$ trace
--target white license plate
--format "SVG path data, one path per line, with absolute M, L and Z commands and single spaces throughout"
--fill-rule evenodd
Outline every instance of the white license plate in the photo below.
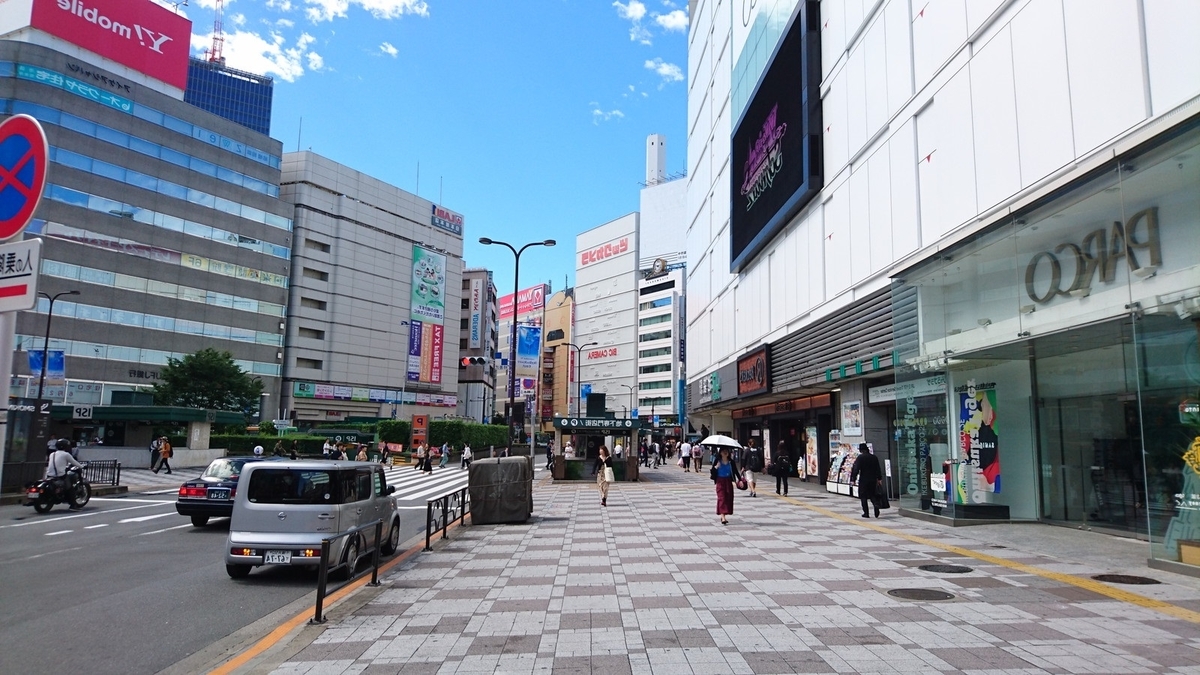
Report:
M 291 551 L 265 551 L 264 563 L 269 564 L 290 564 L 291 556 L 292 555 Z
M 230 489 L 213 489 L 208 491 L 207 498 L 211 500 L 228 500 L 230 497 Z
M 40 497 L 40 491 L 36 490 L 30 490 L 27 494 L 28 499 L 36 499 Z

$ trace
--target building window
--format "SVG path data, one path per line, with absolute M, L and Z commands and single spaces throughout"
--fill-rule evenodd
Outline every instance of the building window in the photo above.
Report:
M 298 330 L 298 336 L 302 338 L 308 338 L 318 340 L 325 340 L 325 331 L 310 328 L 300 327 Z
M 303 368 L 320 370 L 323 366 L 323 361 L 319 360 L 300 357 L 296 357 L 296 368 Z
M 461 301 L 461 309 L 466 310 L 470 309 L 469 308 L 469 298 L 463 298 Z
M 668 339 L 671 337 L 672 333 L 670 329 L 666 330 L 658 331 L 639 335 L 639 342 L 654 341 L 664 339 Z
M 672 298 L 668 297 L 641 303 L 639 305 L 639 309 L 646 310 L 670 306 L 672 303 Z
M 641 288 L 639 291 L 639 295 L 646 295 L 671 289 L 675 287 L 675 283 L 674 280 L 656 284 L 655 284 Z
M 643 374 L 647 374 L 663 372 L 670 372 L 672 368 L 671 363 L 663 363 L 665 364 L 660 364 L 648 366 L 643 366 L 639 367 L 639 373 Z
M 327 302 L 305 297 L 301 297 L 301 307 L 315 309 L 325 311 L 327 306 Z
M 667 389 L 671 388 L 672 384 L 670 381 L 655 381 L 651 382 L 639 382 L 639 390 Z
M 322 281 L 328 281 L 329 276 L 328 272 L 326 272 L 306 267 L 304 267 L 302 271 L 303 276 L 306 278 L 314 279 Z
M 460 350 L 464 350 L 468 349 L 468 339 L 466 338 L 461 338 L 459 344 Z
M 639 357 L 644 358 L 659 356 L 670 356 L 673 348 L 669 347 L 643 350 L 639 350 Z
M 304 241 L 306 249 L 315 250 L 324 253 L 329 253 L 331 249 L 329 244 L 306 238 Z
M 639 326 L 648 326 L 671 321 L 672 317 L 669 313 L 657 316 L 639 319 Z
M 460 321 L 460 329 L 465 330 L 469 329 L 470 319 L 468 318 L 461 318 Z

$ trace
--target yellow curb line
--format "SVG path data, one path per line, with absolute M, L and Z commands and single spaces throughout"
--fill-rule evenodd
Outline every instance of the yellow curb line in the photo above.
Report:
M 882 526 L 843 515 L 823 508 L 810 505 L 790 497 L 776 496 L 777 498 L 817 513 L 851 524 L 927 546 L 938 548 L 948 552 L 1077 587 L 1117 600 L 1164 613 L 1173 617 L 1194 623 L 1200 623 L 1200 612 L 1189 610 L 1170 603 L 1158 600 L 1113 587 L 1094 580 L 1044 569 L 914 535 L 901 532 Z
M 228 675 L 275 645 L 288 634 L 311 618 L 314 612 L 310 610 L 302 613 L 280 625 L 252 646 L 215 669 L 209 671 L 208 675 Z M 361 588 L 369 582 L 371 576 L 364 574 L 361 578 L 344 586 L 325 598 L 326 610 L 353 592 Z M 424 544 L 419 543 L 379 567 L 378 573 L 380 577 L 389 570 L 424 549 Z M 460 527 L 461 521 L 448 526 L 447 531 Z

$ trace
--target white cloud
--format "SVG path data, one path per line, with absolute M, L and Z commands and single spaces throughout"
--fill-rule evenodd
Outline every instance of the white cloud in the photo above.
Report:
M 267 0 L 266 5 L 269 8 L 278 10 L 282 12 L 288 12 L 292 11 L 293 7 L 291 0 Z
M 638 0 L 630 0 L 627 5 L 617 0 L 611 5 L 616 8 L 619 18 L 630 21 L 630 39 L 645 45 L 652 44 L 650 33 L 641 23 L 647 12 L 646 6 Z
M 232 24 L 236 26 L 245 26 L 247 19 L 245 15 L 246 14 L 238 13 L 230 16 L 229 18 Z
M 635 86 L 631 84 L 629 85 L 627 85 L 628 91 L 633 92 L 635 91 Z
M 215 9 L 216 5 L 216 0 L 199 0 L 197 4 L 201 7 L 205 9 Z M 225 0 L 224 4 L 227 8 L 227 6 L 233 4 L 234 0 Z
M 643 63 L 645 68 L 653 71 L 661 77 L 664 83 L 682 81 L 685 79 L 680 66 L 671 63 L 665 62 L 660 58 L 656 58 L 652 60 L 647 60 Z
M 324 60 L 317 52 L 307 52 L 306 57 L 309 70 L 318 71 L 322 70 L 324 67 Z
M 303 33 L 292 47 L 288 47 L 286 38 L 275 31 L 265 37 L 251 31 L 237 30 L 225 35 L 223 53 L 230 67 L 261 75 L 271 75 L 288 82 L 293 82 L 304 74 L 306 64 L 309 70 L 325 70 L 324 58 L 308 49 L 316 40 L 311 34 Z M 191 44 L 194 50 L 203 50 L 211 44 L 212 34 L 192 35 Z
M 614 109 L 609 111 L 605 111 L 599 108 L 592 109 L 593 123 L 598 125 L 601 122 L 606 122 L 612 119 L 620 119 L 625 117 L 624 113 L 618 109 Z
M 331 21 L 336 18 L 346 18 L 350 5 L 357 5 L 378 19 L 391 19 L 398 18 L 406 14 L 413 14 L 424 17 L 428 16 L 428 4 L 423 0 L 305 0 L 306 7 L 305 12 L 307 18 L 312 22 Z
M 381 44 L 379 48 L 381 52 L 394 58 L 396 58 L 398 54 L 398 49 L 390 43 L 385 41 Z
M 641 91 L 641 96 L 644 98 L 648 98 L 648 93 L 643 91 L 642 93 Z
M 654 22 L 663 29 L 669 32 L 686 32 L 689 21 L 686 11 L 676 9 L 666 14 L 654 14 Z
M 275 25 L 281 27 L 288 28 L 292 28 L 296 24 L 291 19 L 281 18 L 275 21 Z

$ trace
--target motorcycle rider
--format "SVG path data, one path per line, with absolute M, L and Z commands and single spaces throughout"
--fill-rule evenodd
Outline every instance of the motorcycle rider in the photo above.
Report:
M 69 476 L 67 469 L 72 465 L 81 469 L 83 465 L 73 457 L 70 451 L 71 447 L 70 441 L 66 439 L 59 439 L 56 444 L 56 449 L 49 457 L 45 477 L 56 482 L 56 490 L 61 494 L 74 487 L 73 483 L 69 484 L 67 480 Z M 71 505 L 70 509 L 76 509 L 75 505 Z

